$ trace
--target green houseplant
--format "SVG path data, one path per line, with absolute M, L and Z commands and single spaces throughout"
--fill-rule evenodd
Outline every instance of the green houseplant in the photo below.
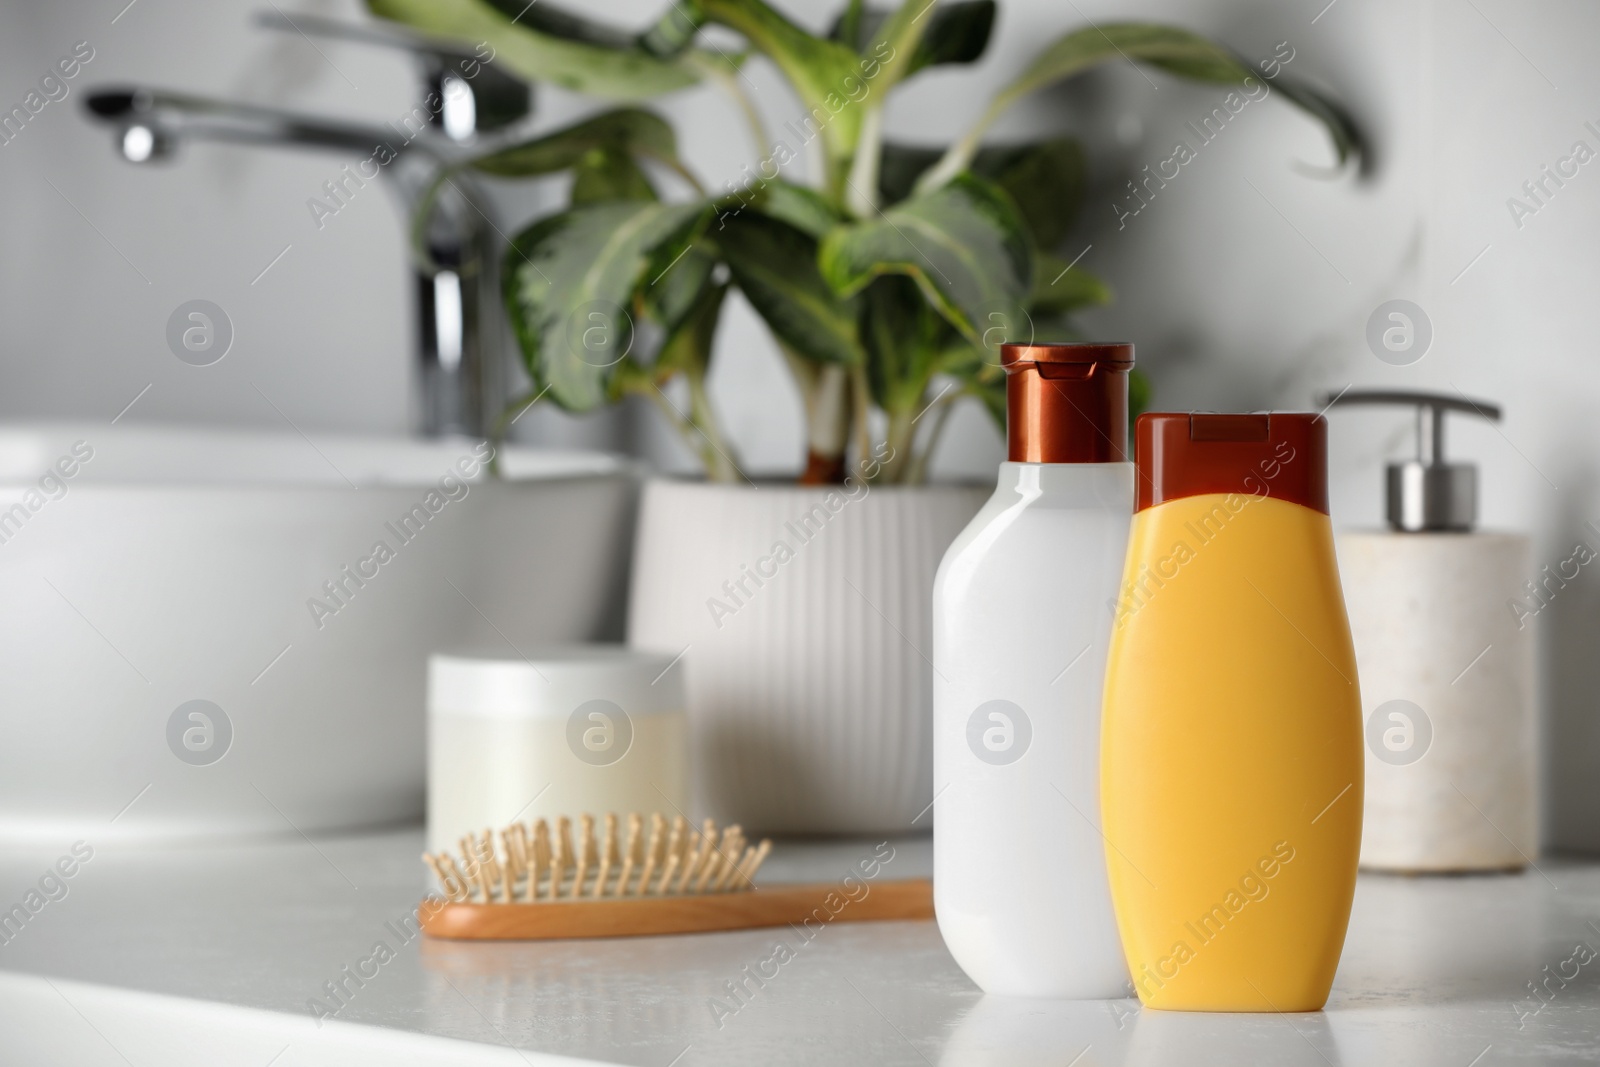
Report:
M 1111 299 L 1104 282 L 1057 256 L 1086 185 L 1084 149 L 1068 137 L 991 148 L 980 144 L 985 130 L 1016 100 L 1109 62 L 1132 61 L 1187 79 L 1240 90 L 1264 83 L 1325 126 L 1341 164 L 1357 151 L 1356 135 L 1335 105 L 1262 61 L 1260 71 L 1221 46 L 1175 27 L 1125 22 L 1077 29 L 1049 44 L 954 143 L 936 149 L 886 141 L 883 108 L 891 92 L 930 66 L 971 63 L 984 53 L 996 12 L 995 0 L 909 0 L 890 10 L 849 0 L 825 36 L 809 33 L 761 0 L 672 0 L 660 21 L 641 34 L 625 33 L 538 0 L 367 0 L 372 12 L 430 33 L 488 44 L 511 72 L 621 104 L 582 122 L 462 164 L 481 174 L 511 179 L 572 172 L 571 203 L 517 233 L 502 265 L 505 303 L 535 387 L 516 409 L 539 397 L 579 413 L 636 393 L 649 398 L 701 459 L 710 480 L 735 481 L 744 477 L 705 390 L 717 323 L 728 289 L 737 286 L 765 321 L 799 385 L 807 413 L 808 453 L 801 483 L 841 482 L 848 452 L 884 457 L 869 469 L 875 481 L 920 483 L 954 402 L 972 396 L 1003 426 L 1004 388 L 994 349 L 1001 340 L 1069 339 L 1072 311 Z M 754 162 L 720 189 L 710 189 L 679 156 L 671 125 L 636 103 L 702 82 L 714 83 L 732 94 L 749 123 Z M 757 52 L 781 70 L 799 102 L 799 114 L 774 137 L 747 94 L 741 68 Z M 792 163 L 813 142 L 821 161 L 819 178 L 808 184 L 794 180 Z M 745 44 L 736 52 L 703 40 L 707 25 L 732 30 Z M 678 376 L 687 382 L 687 405 L 672 401 L 663 388 Z M 671 175 L 673 199 L 662 196 L 660 175 Z
M 701 459 L 708 479 L 649 479 L 642 489 L 628 612 L 628 642 L 683 659 L 698 811 L 770 832 L 888 832 L 928 826 L 932 804 L 931 588 L 941 556 L 989 495 L 981 486 L 922 484 L 941 429 L 959 399 L 971 397 L 1003 423 L 1004 387 L 995 349 L 1001 341 L 1070 338 L 1072 312 L 1110 299 L 1109 287 L 1059 254 L 1086 188 L 1084 149 L 1069 137 L 985 147 L 983 133 L 1012 103 L 1040 88 L 1125 59 L 1218 87 L 1218 97 L 1260 98 L 1266 85 L 1323 123 L 1341 160 L 1355 153 L 1354 136 L 1331 103 L 1287 81 L 1272 60 L 1260 70 L 1184 29 L 1126 23 L 1074 30 L 1048 46 L 952 145 L 900 145 L 885 138 L 884 103 L 896 88 L 934 65 L 971 63 L 984 52 L 997 9 L 992 0 L 910 0 L 887 11 L 850 1 L 824 35 L 809 33 L 760 0 L 663 0 L 668 13 L 642 34 L 625 34 L 529 0 L 367 0 L 372 10 L 427 32 L 493 47 L 496 64 L 612 103 L 577 124 L 468 159 L 458 169 L 511 180 L 571 172 L 571 203 L 516 232 L 501 265 L 505 302 L 533 383 L 504 419 L 536 399 L 582 413 L 632 394 L 649 398 Z M 705 388 L 719 315 L 736 287 L 765 321 L 804 398 L 808 441 L 800 484 L 748 486 Z M 640 102 L 705 81 L 729 92 L 750 126 L 750 164 L 712 189 L 679 154 L 671 125 Z M 746 63 L 773 63 L 798 100 L 771 130 L 746 94 Z

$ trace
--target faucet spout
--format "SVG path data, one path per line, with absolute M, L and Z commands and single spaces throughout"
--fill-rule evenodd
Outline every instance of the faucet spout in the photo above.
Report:
M 436 193 L 422 238 L 426 254 L 413 257 L 413 293 L 418 325 L 417 394 L 419 431 L 426 436 L 488 436 L 506 404 L 506 351 L 500 342 L 495 252 L 498 233 L 483 194 L 465 174 L 453 174 Z M 414 130 L 328 119 L 258 106 L 139 86 L 96 89 L 86 95 L 86 108 L 95 118 L 114 127 L 118 152 L 129 162 L 140 163 L 169 159 L 184 140 L 334 151 L 372 161 L 361 169 L 363 178 L 382 176 L 398 192 L 409 223 L 442 173 L 468 151 L 452 137 L 429 126 Z
M 140 87 L 96 89 L 87 96 L 86 107 L 95 117 L 124 129 L 142 127 L 150 131 L 156 141 L 169 148 L 182 138 L 262 145 L 292 145 L 344 151 L 373 151 L 379 144 L 395 141 L 394 132 L 383 127 L 340 122 L 252 105 L 215 100 L 192 95 Z M 134 158 L 128 154 L 125 135 L 118 146 L 133 163 L 155 157 Z

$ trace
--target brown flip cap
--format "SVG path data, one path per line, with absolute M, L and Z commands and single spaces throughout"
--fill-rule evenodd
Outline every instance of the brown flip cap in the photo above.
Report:
M 1126 462 L 1127 458 L 1128 375 L 1133 365 L 1134 345 L 1123 343 L 1010 344 L 1001 344 L 1001 364 L 1006 374 L 1008 459 L 1013 462 L 1054 463 Z
M 1146 413 L 1136 421 L 1137 511 L 1171 500 L 1194 495 L 1239 493 L 1288 501 L 1327 514 L 1327 422 L 1320 414 L 1279 412 L 1258 414 Z

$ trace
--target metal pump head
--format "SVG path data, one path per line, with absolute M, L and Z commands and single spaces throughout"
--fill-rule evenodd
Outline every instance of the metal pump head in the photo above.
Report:
M 1445 412 L 1450 411 L 1476 415 L 1496 423 L 1502 417 L 1499 406 L 1470 398 L 1407 390 L 1350 390 L 1318 399 L 1325 407 L 1376 404 L 1413 406 L 1416 410 L 1416 459 L 1386 465 L 1386 513 L 1390 527 L 1401 532 L 1470 532 L 1477 519 L 1477 467 L 1472 464 L 1453 464 L 1446 461 L 1444 438 Z

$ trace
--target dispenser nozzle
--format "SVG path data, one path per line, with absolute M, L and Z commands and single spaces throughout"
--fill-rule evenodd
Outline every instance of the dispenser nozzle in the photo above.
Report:
M 1352 390 L 1321 396 L 1318 401 L 1326 407 L 1376 404 L 1413 406 L 1416 410 L 1416 459 L 1386 465 L 1386 509 L 1389 526 L 1402 532 L 1470 532 L 1476 521 L 1477 470 L 1473 464 L 1450 464 L 1445 457 L 1444 416 L 1449 411 L 1472 414 L 1497 423 L 1501 417 L 1501 408 L 1491 403 L 1458 396 L 1407 390 Z

